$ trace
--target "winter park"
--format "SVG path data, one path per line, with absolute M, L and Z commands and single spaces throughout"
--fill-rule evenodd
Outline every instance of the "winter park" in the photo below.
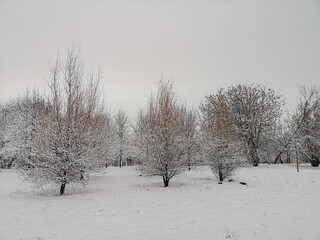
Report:
M 320 235 L 320 106 L 320 2 L 316 0 L 242 1 L 140 1 L 38 1 L 2 0 L 0 7 L 0 240 L 34 240 L 143 239 L 190 240 L 198 239 L 277 240 L 320 240 Z

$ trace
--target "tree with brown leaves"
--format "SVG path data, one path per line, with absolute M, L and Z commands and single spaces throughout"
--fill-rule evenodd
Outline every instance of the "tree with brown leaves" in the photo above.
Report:
M 89 176 L 89 172 L 103 166 L 107 146 L 104 128 L 105 120 L 103 109 L 104 109 L 99 90 L 99 84 L 100 74 L 86 74 L 84 70 L 84 65 L 77 48 L 71 47 L 69 51 L 65 62 L 63 64 L 58 58 L 52 70 L 49 94 L 44 111 L 36 127 L 35 135 L 32 141 L 32 157 L 25 159 L 24 163 L 19 166 L 21 175 L 27 180 L 41 186 L 47 183 L 54 183 L 60 185 L 60 195 L 64 194 L 66 185 L 77 183 L 85 184 Z
M 194 149 L 195 145 L 194 136 L 195 121 L 189 118 L 185 111 L 177 104 L 177 100 L 173 88 L 172 82 L 168 81 L 160 81 L 157 94 L 155 98 L 151 97 L 146 114 L 141 114 L 139 118 L 139 123 L 136 128 L 136 144 L 139 151 L 139 157 L 142 162 L 141 171 L 147 175 L 154 175 L 161 176 L 163 179 L 164 187 L 168 187 L 171 178 L 187 170 L 188 168 L 188 164 L 194 153 Z
M 232 125 L 230 118 L 229 108 L 227 104 L 226 95 L 221 89 L 217 94 L 208 96 L 205 101 L 200 107 L 201 115 L 201 129 L 203 144 L 203 154 L 205 161 L 210 167 L 213 173 L 222 181 L 233 173 L 243 161 L 242 154 L 243 150 L 243 146 L 237 138 L 234 127 Z

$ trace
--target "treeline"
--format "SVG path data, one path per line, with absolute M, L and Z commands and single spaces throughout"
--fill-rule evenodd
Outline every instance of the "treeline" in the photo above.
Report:
M 250 164 L 257 167 L 260 163 L 289 163 L 310 162 L 313 167 L 319 166 L 320 154 L 320 87 L 300 88 L 300 102 L 294 113 L 283 117 L 282 108 L 284 104 L 281 94 L 273 89 L 255 84 L 240 84 L 224 89 L 220 89 L 214 94 L 205 96 L 198 110 L 179 103 L 173 88 L 173 82 L 163 79 L 159 81 L 157 95 L 151 96 L 146 108 L 139 111 L 136 122 L 130 123 L 125 112 L 120 109 L 114 116 L 106 107 L 100 87 L 100 74 L 86 71 L 83 61 L 77 48 L 71 46 L 64 61 L 58 58 L 51 70 L 49 85 L 45 95 L 36 89 L 27 90 L 24 95 L 1 104 L 0 109 L 0 168 L 16 167 L 22 177 L 38 186 L 46 184 L 60 184 L 60 194 L 64 193 L 67 184 L 86 184 L 89 178 L 89 173 L 110 165 L 119 166 L 136 164 L 143 174 L 161 176 L 165 187 L 169 186 L 170 179 L 176 175 L 188 170 L 194 165 L 209 165 L 215 175 L 222 181 L 233 173 L 238 166 Z

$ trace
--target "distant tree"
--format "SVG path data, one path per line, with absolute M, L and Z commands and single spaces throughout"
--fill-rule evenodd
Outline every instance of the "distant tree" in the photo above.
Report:
M 319 117 L 320 113 L 320 90 L 318 86 L 314 86 L 310 88 L 300 87 L 300 102 L 296 111 L 293 115 L 289 116 L 287 120 L 288 130 L 286 133 L 287 136 L 285 140 L 280 146 L 278 153 L 276 156 L 274 163 L 276 163 L 280 160 L 282 155 L 287 152 L 294 152 L 296 156 L 297 164 L 299 158 L 302 160 L 311 162 L 312 166 L 319 166 L 319 156 L 320 138 L 319 134 L 320 130 L 320 122 Z
M 142 159 L 144 159 L 144 150 L 145 150 L 142 145 L 146 140 L 145 138 L 147 134 L 147 122 L 146 115 L 141 108 L 138 111 L 137 115 L 137 119 L 135 123 L 132 127 L 133 127 L 133 135 L 131 149 L 131 153 L 135 161 L 138 165 L 142 165 Z
M 7 147 L 8 140 L 9 139 L 5 137 L 8 131 L 10 114 L 11 115 L 12 114 L 10 106 L 10 103 L 4 103 L 0 105 L 0 168 L 11 168 L 12 165 L 14 161 L 14 153 L 13 155 L 11 151 L 8 151 L 8 145 Z
M 0 168 L 10 168 L 12 164 L 11 163 L 9 167 L 9 163 L 7 160 L 6 156 L 4 156 L 3 152 L 5 145 L 5 134 L 7 126 L 8 118 L 8 113 L 7 104 L 3 104 L 5 103 L 1 104 L 0 105 Z
M 294 160 L 295 152 L 294 146 L 291 144 L 286 147 L 286 149 L 283 149 L 283 147 L 289 139 L 291 136 L 292 128 L 291 123 L 288 118 L 279 123 L 272 135 L 273 136 L 269 136 L 268 145 L 264 147 L 268 148 L 266 152 L 271 153 L 267 155 L 268 159 L 268 163 L 273 163 L 274 159 L 278 155 L 280 151 L 283 151 L 282 157 L 279 158 L 280 163 L 290 163 Z
M 308 89 L 304 87 L 300 89 L 301 100 L 296 113 L 292 118 L 294 131 L 292 132 L 292 136 L 293 142 L 299 153 L 301 159 L 305 160 L 310 162 L 313 167 L 318 167 L 320 163 L 320 88 L 315 86 Z
M 196 163 L 195 161 L 197 160 L 197 156 L 199 153 L 200 146 L 198 141 L 197 140 L 197 128 L 196 130 L 197 124 L 197 113 L 196 111 L 192 109 L 187 109 L 186 105 L 182 105 L 181 107 L 180 105 L 180 115 L 179 113 L 180 119 L 180 123 L 182 130 L 185 135 L 186 141 L 188 148 L 187 152 L 189 155 L 188 159 L 189 158 L 188 162 L 189 170 L 191 169 L 191 165 Z
M 64 194 L 66 185 L 74 183 L 86 184 L 89 176 L 88 173 L 104 165 L 104 158 L 106 154 L 105 121 L 103 110 L 103 104 L 99 92 L 99 74 L 85 74 L 83 62 L 79 54 L 79 50 L 72 46 L 68 51 L 68 55 L 64 64 L 58 59 L 52 70 L 50 89 L 50 95 L 46 104 L 44 113 L 41 115 L 39 123 L 36 125 L 34 138 L 32 140 L 32 146 L 31 157 L 26 159 L 19 165 L 20 175 L 27 180 L 41 186 L 47 183 L 54 183 L 60 185 L 60 195 Z
M 128 118 L 126 114 L 123 110 L 119 110 L 115 116 L 116 137 L 116 148 L 117 152 L 116 156 L 119 161 L 119 165 L 120 169 L 123 164 L 124 158 L 125 160 L 128 156 L 128 151 L 129 135 L 128 137 L 129 131 L 129 125 Z
M 206 98 L 204 103 L 200 105 L 201 117 L 200 122 L 203 144 L 203 153 L 205 161 L 210 167 L 214 174 L 222 181 L 232 174 L 243 162 L 243 147 L 236 135 L 235 130 L 230 120 L 229 110 L 225 93 L 221 90 L 215 95 L 211 95 Z
M 44 99 L 36 88 L 32 90 L 28 89 L 23 96 L 13 99 L 2 108 L 2 121 L 3 125 L 1 127 L 1 142 L 0 155 L 2 167 L 10 168 L 14 163 L 21 164 L 27 158 L 31 158 L 31 144 L 34 137 L 36 124 L 39 122 L 39 117 L 44 108 Z
M 106 153 L 105 160 L 105 167 L 108 167 L 108 165 L 112 165 L 114 161 L 114 159 L 117 154 L 117 136 L 115 122 L 114 122 L 111 114 L 110 111 L 106 111 L 104 115 L 104 127 L 105 143 L 106 145 L 105 149 Z
M 248 154 L 250 162 L 255 166 L 259 166 L 260 160 L 259 152 L 263 149 L 263 144 L 268 144 L 267 139 L 274 132 L 282 114 L 281 107 L 283 104 L 280 94 L 276 93 L 274 89 L 267 88 L 260 85 L 246 85 L 240 84 L 236 86 L 228 88 L 226 94 L 232 123 L 235 128 L 237 135 L 245 142 L 248 149 Z
M 139 157 L 142 163 L 141 170 L 144 174 L 161 176 L 163 179 L 164 187 L 168 187 L 171 178 L 187 170 L 191 158 L 194 151 L 193 131 L 194 127 L 194 121 L 187 122 L 185 112 L 178 106 L 176 97 L 173 91 L 173 84 L 169 81 L 159 81 L 158 92 L 155 98 L 151 97 L 146 113 L 139 116 L 137 125 L 135 129 L 136 137 L 136 145 L 139 152 Z

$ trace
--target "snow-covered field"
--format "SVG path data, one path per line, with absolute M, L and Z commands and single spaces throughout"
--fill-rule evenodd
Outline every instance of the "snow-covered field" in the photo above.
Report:
M 221 186 L 208 168 L 202 167 L 183 174 L 172 179 L 168 188 L 162 188 L 162 181 L 160 177 L 147 178 L 141 177 L 134 167 L 115 168 L 111 167 L 92 178 L 86 189 L 66 187 L 66 196 L 57 196 L 59 189 L 46 188 L 44 193 L 33 189 L 28 185 L 20 180 L 14 170 L 0 170 L 0 239 L 6 240 L 49 239 L 84 240 L 95 239 L 167 239 L 242 239 L 277 240 L 293 239 L 320 240 L 320 168 L 312 168 L 308 166 L 302 166 L 301 171 L 297 173 L 294 165 L 262 165 L 256 168 L 252 167 L 239 169 L 234 182 L 224 182 Z M 248 186 L 240 185 L 240 180 L 246 182 Z

